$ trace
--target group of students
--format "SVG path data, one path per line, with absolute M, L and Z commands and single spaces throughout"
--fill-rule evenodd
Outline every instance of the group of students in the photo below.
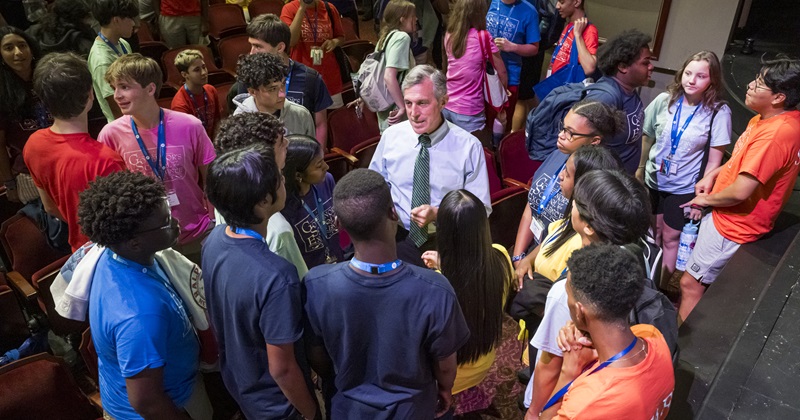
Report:
M 629 244 L 647 245 L 648 230 L 663 250 L 663 279 L 673 275 L 679 229 L 687 219 L 702 220 L 698 241 L 681 280 L 680 318 L 685 319 L 738 247 L 767 233 L 792 191 L 798 172 L 800 121 L 800 61 L 781 57 L 766 62 L 749 86 L 745 102 L 756 114 L 725 164 L 721 161 L 731 133 L 730 110 L 721 99 L 721 70 L 716 54 L 705 51 L 689 56 L 670 87 L 645 108 L 635 91 L 650 78 L 648 36 L 628 31 L 603 45 L 594 64 L 604 74 L 569 110 L 532 184 L 512 255 L 491 241 L 487 168 L 481 143 L 470 133 L 482 120 L 473 110 L 447 108 L 475 88 L 457 84 L 472 71 L 466 61 L 449 60 L 447 74 L 426 65 L 416 66 L 408 53 L 391 52 L 394 62 L 409 66 L 391 73 L 402 99 L 385 117 L 385 130 L 369 169 L 354 170 L 337 182 L 327 172 L 317 117 L 333 102 L 320 75 L 294 58 L 297 28 L 316 37 L 322 21 L 262 15 L 249 23 L 251 54 L 240 58 L 234 101 L 238 109 L 228 119 L 209 118 L 210 98 L 202 56 L 190 49 L 175 60 L 187 82 L 176 97 L 190 113 L 160 108 L 156 100 L 163 78 L 157 62 L 130 51 L 113 57 L 101 76 L 112 94 L 100 94 L 91 62 L 69 52 L 39 57 L 35 42 L 13 27 L 0 28 L 3 140 L 10 153 L 0 155 L 0 173 L 11 199 L 41 199 L 44 210 L 67 223 L 74 264 L 91 267 L 91 275 L 70 281 L 70 288 L 82 287 L 97 354 L 103 405 L 107 418 L 163 416 L 211 418 L 211 407 L 198 369 L 218 359 L 225 387 L 247 418 L 314 418 L 320 416 L 311 370 L 318 376 L 326 413 L 331 418 L 433 418 L 458 413 L 459 394 L 481 388 L 503 338 L 504 307 L 510 297 L 544 279 L 547 300 L 531 343 L 538 351 L 528 392 L 527 418 L 666 417 L 674 385 L 670 349 L 661 331 L 650 325 L 629 326 L 629 316 L 648 279 L 659 283 Z M 507 31 L 515 5 L 498 4 L 488 19 L 485 2 L 457 1 L 450 22 L 451 53 L 463 47 L 461 59 L 474 61 L 486 22 Z M 415 10 L 403 0 L 389 1 L 383 20 L 397 22 L 380 35 L 385 44 L 410 40 Z M 572 37 L 584 71 L 592 69 L 581 2 L 558 2 L 571 19 L 561 42 Z M 136 20 L 113 10 L 104 16 L 95 46 L 122 49 L 121 32 L 132 31 Z M 94 140 L 87 134 L 93 91 L 118 113 Z M 493 43 L 502 52 L 529 53 L 533 43 L 510 42 L 510 35 Z M 197 107 L 201 96 L 206 106 L 199 117 Z

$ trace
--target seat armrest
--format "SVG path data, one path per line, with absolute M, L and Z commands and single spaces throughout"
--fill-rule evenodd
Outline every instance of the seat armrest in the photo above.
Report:
M 38 296 L 37 292 L 29 282 L 22 277 L 19 273 L 14 271 L 6 273 L 6 276 L 8 280 L 8 285 L 21 297 L 28 302 L 36 302 Z
M 511 187 L 520 187 L 525 189 L 526 190 L 530 189 L 529 188 L 528 184 L 523 183 L 511 178 L 503 178 L 503 182 L 506 186 Z
M 352 155 L 337 147 L 334 147 L 329 150 L 333 153 L 339 154 L 340 155 L 347 159 L 351 165 L 356 165 L 357 161 L 358 163 L 358 158 Z

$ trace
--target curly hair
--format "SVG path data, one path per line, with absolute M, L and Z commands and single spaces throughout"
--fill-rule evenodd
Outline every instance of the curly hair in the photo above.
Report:
M 231 150 L 251 145 L 257 143 L 262 143 L 273 147 L 285 131 L 283 122 L 273 115 L 263 113 L 247 112 L 228 117 L 221 122 L 214 143 L 218 155 Z
M 91 15 L 89 7 L 82 1 L 68 0 L 57 0 L 53 3 L 52 10 L 43 17 L 40 23 L 42 31 L 49 34 L 56 40 L 60 39 L 69 31 L 74 29 L 76 30 L 93 32 L 90 26 L 83 21 Z
M 386 216 L 393 203 L 389 186 L 386 181 L 378 172 L 367 169 L 355 169 L 343 177 L 335 186 L 333 196 L 333 207 L 341 225 L 353 239 L 364 240 L 372 238 L 376 229 Z
M 256 89 L 262 86 L 268 85 L 274 82 L 281 82 L 288 74 L 288 67 L 284 65 L 281 59 L 278 55 L 269 53 L 257 53 L 240 57 L 237 64 L 237 81 L 246 87 Z
M 617 245 L 601 244 L 592 244 L 573 252 L 567 262 L 567 266 L 569 270 L 569 281 L 566 287 L 570 287 L 576 301 L 593 308 L 596 316 L 602 321 L 627 325 L 629 314 L 634 307 L 643 290 L 645 274 L 641 265 L 633 253 Z
M 629 175 L 619 171 L 601 170 L 593 170 L 583 175 L 575 185 L 573 193 L 573 204 L 577 209 L 580 216 L 594 231 L 601 242 L 619 245 L 635 242 L 646 234 L 650 226 L 650 201 L 645 186 Z
M 114 173 L 105 177 L 98 177 L 95 181 L 91 182 L 86 190 L 80 193 L 78 211 L 78 222 L 82 230 L 93 242 L 107 247 L 116 245 L 132 238 L 142 222 L 146 219 L 164 203 L 166 193 L 162 183 L 153 178 L 143 174 L 126 170 Z
M 619 65 L 623 64 L 628 67 L 637 61 L 643 48 L 648 48 L 652 37 L 634 29 L 624 31 L 617 36 L 600 47 L 597 56 L 597 66 L 605 76 L 613 76 L 617 74 Z
M 584 99 L 574 104 L 570 109 L 573 113 L 581 116 L 587 119 L 591 126 L 594 127 L 594 131 L 602 137 L 601 141 L 611 140 L 616 134 L 624 130 L 627 125 L 626 116 L 624 112 L 602 102 Z

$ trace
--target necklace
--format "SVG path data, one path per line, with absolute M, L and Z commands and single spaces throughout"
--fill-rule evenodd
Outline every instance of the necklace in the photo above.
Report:
M 616 362 L 622 361 L 625 360 L 630 359 L 645 351 L 646 346 L 644 340 L 642 340 L 642 346 L 640 350 L 635 353 L 631 354 L 616 360 Z

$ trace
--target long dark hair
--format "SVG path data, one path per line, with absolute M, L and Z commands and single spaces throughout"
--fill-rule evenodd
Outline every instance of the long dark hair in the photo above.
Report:
M 284 169 L 285 185 L 287 197 L 287 205 L 292 204 L 300 207 L 302 199 L 299 194 L 300 189 L 300 185 L 296 177 L 297 173 L 301 173 L 305 171 L 315 157 L 322 153 L 321 145 L 313 138 L 309 136 L 300 134 L 286 136 L 288 143 Z
M 493 349 L 501 338 L 504 300 L 512 275 L 509 261 L 501 252 L 493 248 L 487 214 L 483 203 L 469 191 L 463 189 L 452 191 L 445 195 L 440 205 L 437 220 L 437 244 L 440 257 L 440 266 L 442 274 L 447 278 L 453 287 L 471 333 L 469 341 L 457 351 L 457 364 L 473 362 Z
M 573 177 L 575 185 L 585 173 L 595 170 L 620 170 L 622 166 L 620 159 L 615 153 L 605 147 L 598 145 L 583 145 L 571 155 L 575 169 Z M 565 221 L 561 228 L 561 232 L 551 244 L 543 245 L 544 256 L 549 257 L 572 238 L 576 234 L 571 222 L 571 209 L 573 201 L 571 198 L 565 212 Z
M 32 91 L 28 88 L 29 84 L 24 81 L 2 61 L 0 64 L 0 113 L 11 118 L 17 118 L 21 116 L 30 114 L 32 111 Z M 41 56 L 38 42 L 29 35 L 16 27 L 10 26 L 4 26 L 0 28 L 0 42 L 7 35 L 17 35 L 23 38 L 28 45 L 32 55 L 31 72 L 31 80 L 36 63 Z

